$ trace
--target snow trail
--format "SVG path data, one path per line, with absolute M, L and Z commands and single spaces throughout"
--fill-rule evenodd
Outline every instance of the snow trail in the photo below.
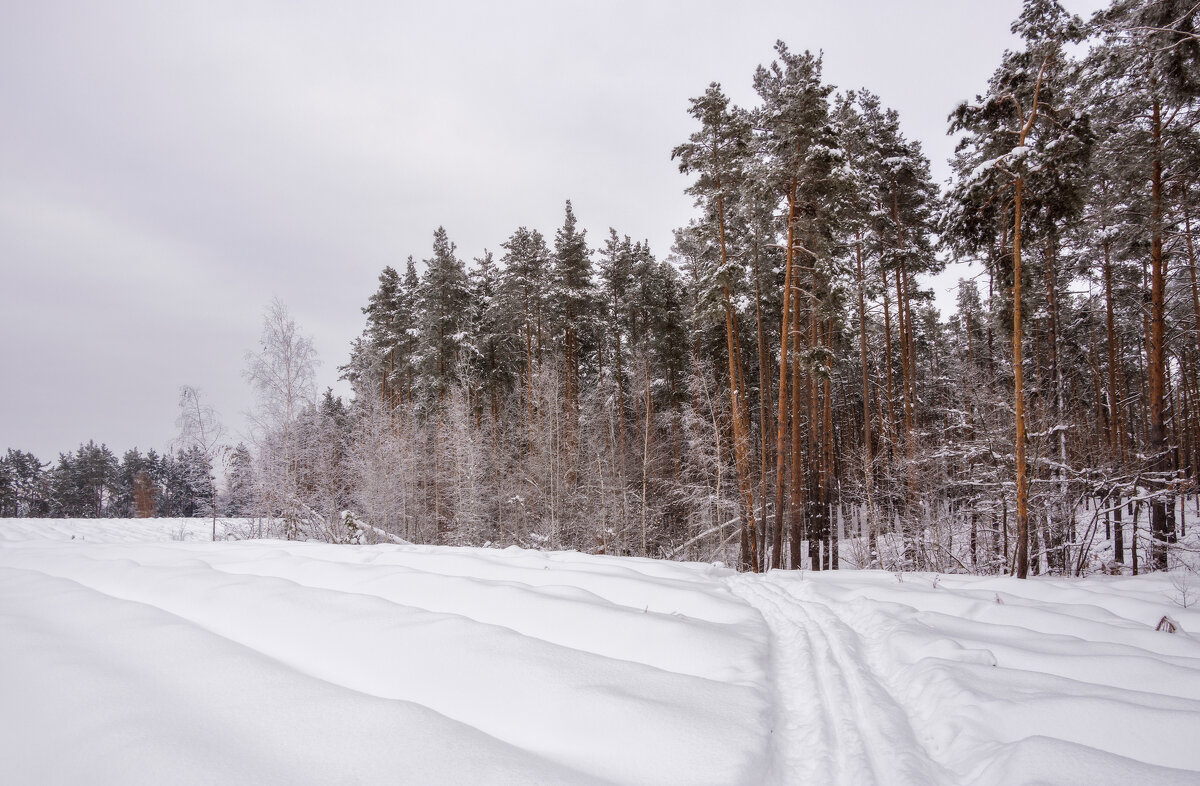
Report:
M 771 783 L 782 785 L 817 783 L 850 786 L 889 784 L 921 786 L 948 783 L 945 771 L 926 754 L 906 712 L 867 665 L 865 641 L 824 603 L 792 594 L 784 584 L 766 576 L 738 576 L 728 580 L 733 591 L 761 613 L 771 633 L 771 673 L 777 712 L 772 737 Z

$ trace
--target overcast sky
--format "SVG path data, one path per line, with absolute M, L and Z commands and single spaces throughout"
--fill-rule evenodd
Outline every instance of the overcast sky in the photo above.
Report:
M 46 461 L 90 438 L 114 448 L 163 449 L 174 435 L 178 386 L 198 385 L 237 438 L 253 398 L 241 376 L 245 353 L 255 347 L 264 305 L 279 296 L 322 356 L 320 386 L 334 385 L 382 266 L 429 255 L 433 229 L 443 224 L 466 261 L 499 244 L 521 224 L 553 236 L 568 197 L 594 245 L 613 227 L 667 254 L 672 229 L 687 222 L 693 207 L 669 151 L 693 130 L 687 102 L 715 80 L 740 104 L 754 104 L 751 77 L 756 64 L 770 62 L 776 38 L 797 50 L 824 50 L 826 80 L 840 88 L 868 87 L 900 112 L 906 134 L 923 141 L 939 181 L 947 177 L 946 117 L 956 102 L 981 91 L 1007 45 L 1020 0 L 788 0 L 784 2 L 263 2 L 47 2 L 7 3 L 0 39 L 0 447 L 30 450 Z M 1068 9 L 1087 15 L 1100 3 L 1066 0 Z

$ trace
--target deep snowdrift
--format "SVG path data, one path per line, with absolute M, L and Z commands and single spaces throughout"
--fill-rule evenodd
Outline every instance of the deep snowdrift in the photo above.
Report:
M 1183 582 L 1163 576 L 1040 581 L 855 572 L 742 576 L 708 565 L 555 553 L 401 546 L 345 546 L 267 541 L 205 543 L 208 521 L 0 521 L 0 753 L 7 783 L 601 783 L 620 784 L 947 783 L 1200 783 L 1200 606 L 1181 608 Z M 1168 613 L 1184 630 L 1170 635 L 1153 628 Z

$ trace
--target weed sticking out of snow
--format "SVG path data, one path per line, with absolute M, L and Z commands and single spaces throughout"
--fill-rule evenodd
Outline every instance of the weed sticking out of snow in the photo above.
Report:
M 1179 623 L 1168 615 L 1164 615 L 1160 620 L 1156 627 L 1156 631 L 1165 632 L 1174 634 L 1180 631 Z

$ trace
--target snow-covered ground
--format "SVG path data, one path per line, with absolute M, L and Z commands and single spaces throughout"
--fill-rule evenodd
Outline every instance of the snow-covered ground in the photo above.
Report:
M 859 572 L 741 575 L 715 566 L 561 553 L 391 545 L 348 546 L 272 541 L 205 542 L 211 522 L 173 520 L 97 521 L 0 520 L 0 779 L 7 783 L 502 784 L 841 784 L 1200 783 L 1200 603 L 1184 609 L 1200 592 L 1190 575 L 1031 580 Z M 1175 635 L 1154 630 L 1165 614 L 1182 628 Z

